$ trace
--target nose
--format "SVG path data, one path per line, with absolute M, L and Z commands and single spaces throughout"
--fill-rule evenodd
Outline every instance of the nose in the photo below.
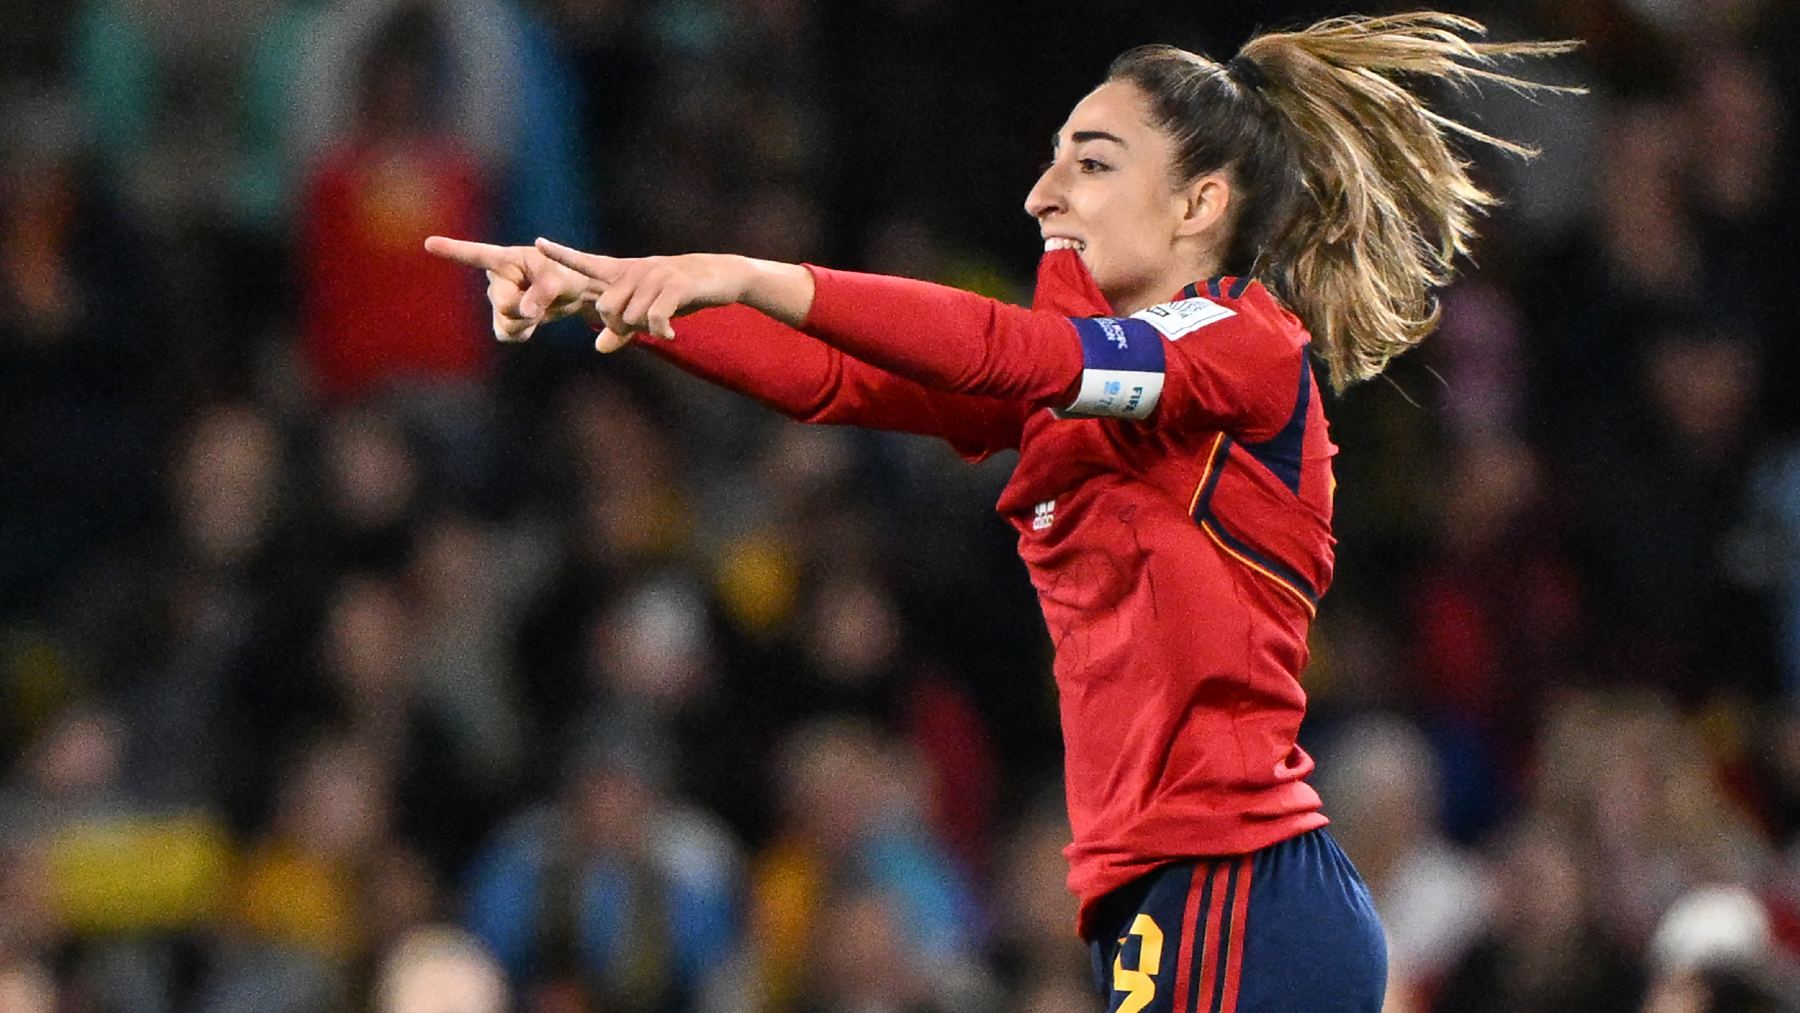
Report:
M 1024 206 L 1026 213 L 1041 222 L 1047 215 L 1064 209 L 1062 190 L 1059 183 L 1059 168 L 1055 163 L 1045 169 L 1027 195 Z

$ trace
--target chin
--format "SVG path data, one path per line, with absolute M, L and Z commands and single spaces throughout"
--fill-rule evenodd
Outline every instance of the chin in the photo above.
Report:
M 1106 271 L 1103 263 L 1097 271 L 1092 263 L 1084 261 L 1096 285 L 1107 298 L 1109 304 L 1116 308 L 1122 304 L 1122 300 L 1128 300 L 1142 290 L 1143 284 L 1135 279 L 1121 278 Z
M 1097 263 L 1090 254 L 1081 254 L 1082 262 L 1098 288 L 1110 298 L 1114 295 L 1123 287 L 1122 280 L 1107 270 L 1107 266 L 1103 260 Z

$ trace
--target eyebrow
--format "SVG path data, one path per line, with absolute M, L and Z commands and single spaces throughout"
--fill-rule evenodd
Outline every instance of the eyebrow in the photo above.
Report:
M 1080 143 L 1101 140 L 1113 142 L 1124 148 L 1128 148 L 1128 143 L 1118 136 L 1108 132 L 1095 130 L 1075 131 L 1071 136 L 1072 143 Z M 1052 150 L 1057 150 L 1060 146 L 1060 135 L 1052 135 Z

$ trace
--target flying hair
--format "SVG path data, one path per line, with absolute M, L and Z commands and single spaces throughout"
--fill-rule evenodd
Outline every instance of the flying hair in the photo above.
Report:
M 1423 340 L 1437 325 L 1441 311 L 1431 291 L 1452 280 L 1457 256 L 1468 256 L 1475 236 L 1474 217 L 1499 201 L 1474 181 L 1455 141 L 1480 144 L 1528 159 L 1536 150 L 1475 128 L 1432 110 L 1410 85 L 1436 79 L 1459 89 L 1491 83 L 1528 93 L 1583 91 L 1524 79 L 1502 70 L 1505 61 L 1565 54 L 1579 45 L 1576 41 L 1484 42 L 1485 26 L 1466 17 L 1426 11 L 1376 17 L 1334 17 L 1302 30 L 1259 34 L 1227 65 L 1172 46 L 1141 46 L 1115 59 L 1107 79 L 1131 81 L 1148 95 L 1158 125 L 1174 139 L 1180 181 L 1224 170 L 1233 182 L 1232 237 L 1224 259 L 1225 273 L 1258 277 L 1308 325 L 1337 391 L 1380 374 L 1390 360 Z

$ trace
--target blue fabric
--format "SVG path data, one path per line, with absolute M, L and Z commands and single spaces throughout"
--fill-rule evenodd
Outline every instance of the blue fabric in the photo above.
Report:
M 536 236 L 557 236 L 561 242 L 586 250 L 603 246 L 587 198 L 603 169 L 585 161 L 578 130 L 583 92 L 572 65 L 555 39 L 554 31 L 531 9 L 519 3 L 512 7 L 521 57 L 514 65 L 520 77 L 520 126 L 512 144 L 512 166 L 501 174 L 504 187 L 498 233 L 506 241 L 528 243 Z
M 1380 922 L 1365 883 L 1331 836 L 1322 828 L 1255 853 L 1238 1013 L 1272 1013 L 1303 1009 L 1317 1013 L 1380 1013 L 1387 979 L 1387 949 Z
M 737 944 L 738 930 L 735 896 L 730 883 L 700 883 L 678 880 L 671 884 L 667 901 L 670 906 L 669 917 L 676 934 L 677 942 L 674 958 L 678 979 L 687 982 L 699 982 L 731 956 Z
M 1104 898 L 1096 921 L 1097 937 L 1089 943 L 1095 985 L 1111 1011 L 1117 1011 L 1132 1001 L 1132 985 L 1115 981 L 1115 968 L 1148 975 L 1153 997 L 1142 1013 L 1172 1013 L 1191 1010 L 1196 975 L 1190 971 L 1187 990 L 1178 997 L 1176 987 L 1182 938 L 1194 935 L 1191 964 L 1197 962 L 1204 948 L 1200 945 L 1206 915 L 1215 897 L 1207 876 L 1212 864 L 1204 861 L 1172 864 L 1138 879 Z M 1196 873 L 1201 876 L 1198 927 L 1185 924 L 1187 898 Z M 1156 956 L 1145 936 L 1134 931 L 1140 915 L 1147 915 L 1162 931 Z
M 1243 443 L 1244 448 L 1296 494 L 1300 491 L 1302 457 L 1312 384 L 1310 358 L 1304 348 L 1300 356 L 1301 361 L 1297 395 L 1290 417 L 1283 429 L 1270 439 L 1261 443 Z
M 639 916 L 632 903 L 633 873 L 622 864 L 607 858 L 596 858 L 588 863 L 582 885 L 579 946 L 584 966 L 600 978 L 619 958 L 629 943 Z M 652 927 L 644 927 L 653 932 L 659 931 Z
M 977 945 L 982 914 L 974 894 L 950 858 L 931 841 L 902 824 L 882 828 L 859 844 L 855 856 L 857 870 L 868 884 L 894 900 L 900 916 L 925 955 L 932 959 L 948 959 Z
M 1358 873 L 1327 832 L 1319 829 L 1245 856 L 1202 859 L 1165 866 L 1101 899 L 1089 948 L 1096 985 L 1112 1012 L 1131 1004 L 1146 1013 L 1380 1013 L 1385 992 L 1387 965 L 1385 939 L 1370 896 Z M 1232 938 L 1241 876 L 1251 878 L 1240 938 Z M 1238 965 L 1236 1002 L 1227 1004 L 1224 983 L 1232 957 Z M 1191 936 L 1187 972 L 1179 968 L 1184 938 Z M 1217 934 L 1209 955 L 1205 936 L 1210 914 Z M 1140 916 L 1147 916 L 1161 935 L 1153 943 Z
M 469 871 L 464 925 L 491 951 L 514 981 L 523 980 L 528 971 L 542 906 L 539 885 L 544 873 L 545 847 L 538 827 L 527 825 L 503 833 L 498 841 L 476 859 Z
M 1085 368 L 1125 371 L 1162 373 L 1166 370 L 1162 334 L 1145 321 L 1128 318 L 1072 318 L 1081 340 Z
M 552 839 L 559 830 L 552 819 L 539 815 L 503 832 L 496 844 L 476 860 L 470 871 L 465 926 L 487 946 L 515 981 L 524 980 L 533 972 L 544 909 L 544 892 Z M 732 953 L 737 937 L 737 913 L 733 882 L 676 876 L 659 883 L 667 923 L 656 931 L 667 933 L 676 983 L 691 988 Z M 636 935 L 645 931 L 632 904 L 633 877 L 644 874 L 610 855 L 591 856 L 582 870 L 578 946 L 584 966 L 596 977 L 602 977 Z

